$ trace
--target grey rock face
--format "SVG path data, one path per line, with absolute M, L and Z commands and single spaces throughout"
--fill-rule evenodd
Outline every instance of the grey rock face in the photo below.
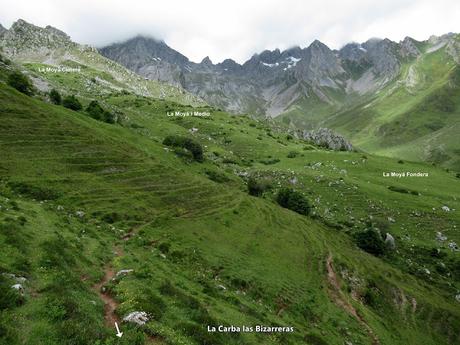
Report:
M 266 50 L 253 56 L 241 65 L 230 59 L 214 65 L 207 56 L 199 63 L 191 62 L 183 55 L 168 46 L 164 42 L 149 38 L 139 36 L 124 42 L 111 45 L 100 49 L 102 54 L 147 78 L 166 82 L 183 88 L 199 96 L 212 105 L 237 113 L 252 113 L 269 116 L 278 116 L 299 100 L 317 99 L 333 106 L 336 101 L 330 92 L 346 94 L 352 92 L 364 94 L 384 86 L 398 74 L 400 67 L 400 60 L 414 58 L 420 53 L 414 40 L 407 38 L 399 44 L 386 39 L 372 39 L 362 44 L 354 43 L 348 44 L 338 51 L 333 51 L 324 44 L 316 40 L 306 48 L 295 47 L 282 51 L 276 49 L 272 51 Z
M 0 39 L 1 37 L 4 33 L 6 33 L 7 29 L 5 29 L 0 23 Z
M 43 54 L 57 49 L 76 46 L 77 45 L 70 40 L 70 37 L 61 31 L 53 27 L 49 26 L 42 28 L 29 23 L 19 18 L 11 27 L 11 28 L 3 33 L 0 42 L 0 46 L 7 55 L 12 56 L 23 54 L 32 54 L 34 53 Z
M 401 55 L 406 58 L 416 57 L 420 55 L 420 51 L 417 46 L 417 42 L 413 39 L 409 37 L 405 37 L 405 38 L 400 44 L 401 47 L 400 50 Z
M 319 146 L 325 147 L 333 150 L 342 151 L 351 151 L 353 148 L 350 142 L 349 142 L 342 136 L 338 134 L 327 128 L 320 128 L 317 130 L 307 131 L 303 131 L 301 137 L 305 140 L 310 141 Z

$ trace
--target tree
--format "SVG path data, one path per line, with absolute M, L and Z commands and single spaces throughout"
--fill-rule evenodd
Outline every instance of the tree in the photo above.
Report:
M 376 256 L 380 256 L 384 254 L 386 249 L 385 243 L 380 234 L 377 230 L 371 228 L 364 231 L 360 232 L 356 235 L 356 242 L 359 248 L 360 248 L 367 252 Z
M 78 111 L 82 109 L 82 106 L 80 102 L 74 95 L 71 95 L 64 98 L 62 103 L 64 107 L 68 108 L 75 111 Z
M 166 137 L 162 143 L 167 146 L 184 148 L 192 154 L 194 160 L 198 162 L 203 162 L 204 159 L 203 154 L 203 149 L 201 144 L 190 138 L 175 135 L 171 135 Z
M 248 192 L 250 195 L 258 197 L 263 195 L 261 194 L 263 194 L 265 190 L 265 186 L 260 182 L 255 179 L 256 178 L 250 177 L 247 184 Z
M 51 102 L 57 105 L 60 105 L 62 103 L 62 99 L 60 94 L 57 90 L 53 88 L 49 93 L 49 95 Z
M 16 72 L 11 73 L 8 78 L 8 84 L 20 92 L 25 94 L 31 96 L 34 94 L 34 88 L 29 78 L 20 72 L 16 71 Z
M 283 188 L 278 192 L 277 197 L 277 201 L 280 206 L 286 208 L 303 215 L 308 215 L 310 212 L 310 205 L 308 199 L 300 193 L 290 188 Z
M 97 120 L 104 120 L 104 110 L 96 100 L 94 100 L 90 102 L 86 109 L 86 112 L 93 118 Z

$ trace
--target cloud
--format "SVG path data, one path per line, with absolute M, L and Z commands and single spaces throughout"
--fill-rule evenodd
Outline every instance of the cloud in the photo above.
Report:
M 0 23 L 7 27 L 20 17 L 39 26 L 52 25 L 68 33 L 75 41 L 100 46 L 126 39 L 140 33 L 163 39 L 172 47 L 196 62 L 209 55 L 215 63 L 230 57 L 242 63 L 255 52 L 276 48 L 285 49 L 294 45 L 307 46 L 316 38 L 336 49 L 350 41 L 364 41 L 371 37 L 387 37 L 396 41 L 408 36 L 421 40 L 435 34 L 460 31 L 460 2 L 456 0 L 388 0 L 384 1 L 364 0 L 283 0 L 234 0 L 230 1 L 202 0 L 187 1 L 179 0 L 156 1 L 146 0 L 75 0 L 70 2 L 54 0 L 7 0 L 0 0 Z

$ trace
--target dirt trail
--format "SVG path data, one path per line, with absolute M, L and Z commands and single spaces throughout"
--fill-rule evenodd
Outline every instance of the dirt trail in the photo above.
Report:
M 111 262 L 105 266 L 104 271 L 104 276 L 101 281 L 93 286 L 93 290 L 97 293 L 99 297 L 104 303 L 104 318 L 106 326 L 115 330 L 115 321 L 120 325 L 121 321 L 116 312 L 118 306 L 118 302 L 110 295 L 108 291 L 103 291 L 103 287 L 113 279 L 117 275 L 112 265 L 112 262 Z M 151 223 L 152 222 L 148 222 L 132 229 L 122 237 L 122 241 L 127 241 L 136 235 L 137 231 L 143 227 Z M 114 249 L 114 258 L 120 257 L 124 255 L 122 248 L 117 245 Z M 151 344 L 158 343 L 159 338 L 148 334 L 147 334 L 147 343 Z
M 92 287 L 104 303 L 104 317 L 106 326 L 111 328 L 115 328 L 115 322 L 120 323 L 120 318 L 116 315 L 115 311 L 118 305 L 114 298 L 106 291 L 102 290 L 105 285 L 116 276 L 111 263 L 104 268 L 104 277 L 100 282 Z M 119 257 L 123 254 L 121 249 L 117 246 L 114 251 L 115 253 L 115 257 Z
M 358 314 L 357 310 L 351 304 L 346 298 L 343 294 L 340 288 L 340 283 L 335 272 L 333 268 L 332 261 L 332 256 L 330 253 L 326 260 L 327 276 L 330 287 L 329 292 L 333 300 L 336 304 L 347 312 L 351 315 L 365 328 L 372 340 L 372 345 L 380 345 L 380 342 L 378 338 L 371 328 L 362 316 Z

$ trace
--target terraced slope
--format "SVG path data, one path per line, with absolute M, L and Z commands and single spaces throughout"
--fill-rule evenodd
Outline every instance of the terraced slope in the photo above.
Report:
M 429 165 L 404 162 L 361 153 L 324 151 L 246 117 L 234 117 L 205 106 L 195 108 L 125 92 L 93 93 L 92 98 L 125 114 L 120 124 L 108 124 L 92 119 L 83 112 L 75 112 L 23 95 L 0 82 L 0 238 L 1 302 L 0 341 L 10 344 L 339 344 L 456 344 L 460 333 L 460 313 L 455 296 L 460 288 L 458 252 L 449 243 L 459 243 L 459 180 L 453 174 Z M 377 258 L 357 248 L 353 237 L 371 224 L 394 236 L 398 250 Z M 274 197 L 281 186 L 290 186 L 302 192 L 314 206 L 311 217 L 302 216 L 276 205 Z M 197 164 L 186 153 L 161 145 L 167 135 L 181 135 L 193 138 L 205 148 L 205 162 Z M 294 327 L 294 333 L 211 333 L 207 325 Z M 246 176 L 264 179 L 272 186 L 261 199 L 247 195 Z M 427 171 L 429 178 L 385 178 L 382 171 Z M 133 311 L 147 312 L 150 321 L 139 327 L 121 320 Z M 207 117 L 167 116 L 168 111 L 190 111 L 211 112 Z M 124 336 L 119 340 L 107 321 L 120 320 Z M 23 275 L 24 294 L 10 288 Z M 115 310 L 105 307 L 101 294 L 109 296 Z M 116 275 L 103 284 L 108 268 Z M 93 290 L 101 281 L 105 291 Z M 448 239 L 437 240 L 437 231 Z M 2 70 L 0 80 L 9 72 Z

